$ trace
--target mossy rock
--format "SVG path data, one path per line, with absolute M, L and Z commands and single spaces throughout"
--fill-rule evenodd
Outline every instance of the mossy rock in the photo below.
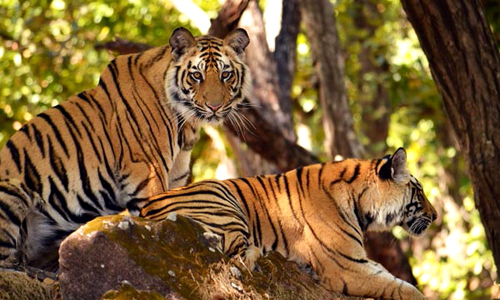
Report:
M 211 235 L 207 235 L 201 227 L 190 219 L 178 216 L 158 222 L 129 216 L 116 215 L 97 218 L 83 226 L 64 241 L 60 251 L 60 282 L 63 299 L 125 299 L 131 295 L 137 299 L 194 299 L 334 299 L 343 296 L 330 294 L 308 274 L 300 269 L 297 264 L 288 261 L 277 253 L 271 253 L 257 261 L 260 270 L 251 272 L 236 258 L 230 259 L 217 250 L 218 239 Z

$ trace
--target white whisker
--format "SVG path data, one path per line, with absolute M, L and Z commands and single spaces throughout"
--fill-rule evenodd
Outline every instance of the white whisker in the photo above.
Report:
M 237 114 L 238 116 L 250 126 L 254 129 L 256 129 L 255 125 L 243 114 Z
M 243 122 L 250 126 L 254 129 L 256 129 L 255 125 L 243 114 L 236 108 L 234 108 L 233 112 L 238 119 L 243 123 Z M 246 129 L 249 129 L 247 128 L 249 127 L 245 126 Z
M 196 115 L 196 112 L 191 110 L 189 111 L 182 111 L 184 112 L 177 114 L 182 118 L 182 122 L 179 125 L 179 131 L 183 131 L 182 130 L 186 123 L 191 120 L 194 115 Z
M 237 134 L 238 135 L 243 138 L 243 141 L 246 142 L 245 135 L 243 134 L 243 130 L 244 130 L 238 121 L 232 113 L 228 114 L 227 118 L 236 130 Z
M 253 135 L 256 136 L 256 135 L 253 130 L 257 129 L 256 128 L 251 121 L 242 114 L 238 113 L 239 112 L 234 112 L 232 115 L 237 122 L 240 123 L 242 128 L 248 132 L 248 133 Z M 251 128 L 249 127 L 250 125 L 251 127 Z
M 262 108 L 262 105 L 255 103 L 254 103 L 247 101 L 243 101 L 238 104 L 238 106 L 248 108 L 246 107 L 251 108 Z

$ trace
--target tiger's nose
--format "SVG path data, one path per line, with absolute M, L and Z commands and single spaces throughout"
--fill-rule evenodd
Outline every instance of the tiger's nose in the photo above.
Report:
M 211 110 L 214 112 L 215 112 L 219 109 L 221 108 L 222 104 L 223 103 L 206 103 L 206 106 Z
M 437 214 L 436 213 L 432 213 L 431 218 L 431 222 L 436 220 L 437 218 Z

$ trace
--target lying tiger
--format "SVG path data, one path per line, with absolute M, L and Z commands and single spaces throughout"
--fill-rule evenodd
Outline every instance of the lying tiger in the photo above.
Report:
M 436 217 L 436 212 L 424 194 L 421 185 L 406 169 L 406 151 L 401 147 L 392 156 L 371 160 L 347 159 L 342 161 L 311 165 L 281 174 L 216 181 L 203 181 L 169 191 L 151 198 L 141 211 L 141 216 L 156 220 L 164 219 L 172 212 L 188 216 L 199 222 L 208 230 L 221 236 L 222 250 L 229 255 L 242 254 L 248 267 L 253 268 L 255 260 L 268 251 L 278 251 L 287 258 L 300 264 L 310 265 L 318 274 L 323 285 L 331 291 L 357 296 L 392 299 L 422 299 L 423 295 L 413 286 L 393 276 L 380 265 L 368 259 L 363 246 L 363 236 L 366 231 L 388 230 L 399 224 L 413 236 L 422 235 Z
M 190 153 L 197 139 L 200 125 L 206 123 L 220 123 L 225 120 L 239 121 L 238 110 L 250 90 L 251 80 L 248 68 L 243 62 L 244 51 L 250 40 L 244 29 L 236 29 L 223 39 L 210 36 L 194 37 L 187 29 L 179 28 L 173 32 L 168 45 L 154 48 L 141 53 L 119 56 L 111 62 L 101 75 L 98 86 L 74 96 L 34 118 L 12 136 L 0 153 L 0 266 L 14 267 L 23 262 L 35 267 L 53 270 L 57 268 L 57 250 L 61 240 L 81 225 L 98 216 L 118 213 L 127 208 L 138 215 L 143 200 L 174 187 L 184 186 L 189 176 Z

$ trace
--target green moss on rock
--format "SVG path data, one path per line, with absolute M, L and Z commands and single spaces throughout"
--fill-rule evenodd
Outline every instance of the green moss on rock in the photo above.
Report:
M 186 297 L 192 297 L 193 293 L 198 287 L 198 282 L 209 275 L 208 266 L 223 260 L 223 255 L 215 249 L 217 244 L 204 238 L 203 229 L 189 219 L 180 217 L 173 221 L 168 220 L 160 222 L 156 222 L 137 218 L 112 216 L 111 219 L 95 220 L 95 224 L 101 222 L 107 229 L 102 230 L 110 240 L 120 244 L 128 253 L 130 259 L 132 260 L 146 272 L 157 277 L 168 284 L 174 291 Z M 109 226 L 109 223 L 119 224 L 116 226 Z M 104 227 L 90 224 L 94 228 Z
M 34 299 L 41 300 L 51 300 L 55 298 L 57 294 L 57 286 L 55 283 L 51 284 L 44 283 L 30 277 L 24 273 L 6 270 L 0 270 L 0 300 L 10 300 L 14 299 L 19 300 L 30 300 Z

